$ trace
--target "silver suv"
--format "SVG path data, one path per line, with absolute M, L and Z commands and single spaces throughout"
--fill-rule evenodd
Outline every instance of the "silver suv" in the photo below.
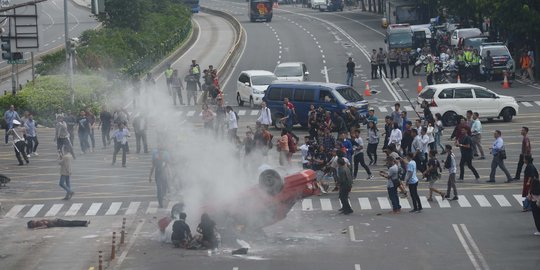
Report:
M 480 66 L 480 74 L 484 76 L 484 65 L 483 60 L 487 55 L 487 51 L 490 51 L 491 55 L 493 59 L 493 75 L 503 74 L 504 70 L 509 71 L 508 75 L 511 79 L 515 77 L 515 62 L 512 57 L 507 47 L 502 43 L 482 43 L 479 48 L 479 53 L 481 57 Z

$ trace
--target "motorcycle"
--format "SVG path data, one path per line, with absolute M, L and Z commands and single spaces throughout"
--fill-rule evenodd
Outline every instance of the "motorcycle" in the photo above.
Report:
M 413 75 L 418 75 L 423 69 L 424 73 L 426 71 L 427 63 L 428 63 L 426 55 L 419 55 L 415 63 L 412 71 Z
M 474 68 L 470 63 L 466 62 L 461 62 L 457 64 L 457 68 L 458 70 L 455 75 L 455 77 L 451 77 L 457 82 L 457 78 L 460 73 L 460 82 L 464 83 L 468 83 L 472 81 L 474 77 Z

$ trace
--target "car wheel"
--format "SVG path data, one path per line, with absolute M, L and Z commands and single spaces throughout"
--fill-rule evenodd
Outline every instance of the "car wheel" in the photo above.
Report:
M 443 116 L 442 121 L 445 126 L 453 126 L 457 125 L 457 113 L 450 111 L 451 112 L 446 112 Z
M 249 102 L 249 106 L 250 108 L 254 108 L 254 104 L 253 97 L 250 96 Z
M 264 171 L 259 175 L 259 184 L 260 188 L 267 192 L 269 195 L 273 196 L 277 194 L 282 190 L 283 186 L 283 180 L 281 176 L 280 176 L 278 172 L 272 169 L 268 169 Z
M 239 106 L 243 106 L 244 104 L 244 100 L 243 102 L 239 93 L 237 93 L 237 102 Z
M 501 113 L 502 118 L 503 116 L 503 120 L 504 122 L 508 122 L 512 121 L 513 115 L 513 114 L 510 108 L 505 108 Z
M 283 128 L 278 125 L 283 125 L 279 122 L 279 118 L 280 119 L 284 117 L 283 113 L 278 112 L 273 115 L 273 123 L 275 128 L 278 129 L 280 129 Z

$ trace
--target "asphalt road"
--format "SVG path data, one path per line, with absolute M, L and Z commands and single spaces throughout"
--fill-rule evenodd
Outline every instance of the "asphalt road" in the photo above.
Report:
M 3 147 L 1 159 L 2 172 L 9 171 L 14 181 L 1 194 L 2 209 L 0 222 L 2 243 L 11 243 L 10 248 L 0 248 L 0 264 L 7 265 L 7 269 L 39 269 L 71 263 L 73 270 L 95 265 L 97 249 L 108 250 L 111 229 L 117 231 L 122 217 L 128 217 L 128 242 L 121 250 L 120 258 L 112 262 L 119 269 L 138 269 L 169 268 L 173 265 L 188 269 L 389 269 L 514 269 L 535 268 L 540 264 L 536 251 L 540 239 L 532 235 L 534 228 L 531 213 L 522 213 L 520 204 L 521 182 L 506 184 L 499 170 L 496 184 L 485 184 L 491 160 L 475 160 L 474 164 L 481 176 L 481 183 L 474 183 L 469 171 L 465 172 L 465 182 L 458 184 L 459 200 L 451 202 L 439 200 L 430 203 L 424 202 L 424 213 L 389 215 L 384 179 L 377 177 L 367 182 L 365 172 L 361 170 L 349 198 L 355 213 L 349 216 L 336 215 L 340 206 L 336 193 L 306 199 L 296 204 L 285 220 L 264 229 L 264 234 L 244 238 L 251 246 L 248 256 L 230 256 L 234 245 L 224 245 L 215 256 L 208 257 L 206 252 L 177 250 L 157 240 L 157 219 L 168 214 L 165 210 L 156 209 L 154 184 L 146 182 L 150 164 L 148 155 L 128 154 L 128 170 L 110 166 L 110 150 L 98 150 L 77 159 L 73 183 L 77 195 L 69 202 L 59 201 L 64 192 L 57 187 L 57 172 L 51 130 L 39 130 L 41 156 L 32 159 L 30 166 L 18 167 L 9 146 Z M 384 43 L 377 33 L 358 22 L 378 30 L 378 16 L 353 11 L 328 14 L 306 9 L 283 6 L 277 10 L 272 23 L 251 23 L 247 20 L 245 2 L 210 1 L 202 4 L 225 10 L 238 17 L 246 29 L 248 40 L 244 51 L 229 81 L 225 82 L 226 102 L 235 105 L 235 80 L 241 69 L 273 69 L 278 61 L 302 61 L 308 64 L 311 80 L 343 82 L 346 57 L 352 54 L 359 67 L 356 82 L 362 86 L 369 71 L 368 63 L 360 48 L 380 47 Z M 516 84 L 504 93 L 521 98 L 520 113 L 511 123 L 498 122 L 484 123 L 484 150 L 492 144 L 491 132 L 500 128 L 507 146 L 507 167 L 513 175 L 520 148 L 520 126 L 531 126 L 530 138 L 533 146 L 540 142 L 536 127 L 539 123 L 540 111 L 535 86 Z M 214 29 L 206 35 L 201 35 L 201 42 L 174 66 L 182 71 L 191 58 L 198 59 L 202 66 L 215 63 L 232 39 L 230 30 L 215 30 L 227 23 L 202 24 L 203 15 L 199 17 L 202 29 Z M 23 225 L 29 218 L 47 217 L 92 219 L 92 225 L 86 229 L 27 231 Z M 405 97 L 403 93 L 398 95 L 379 79 L 369 84 L 382 92 L 369 99 L 380 117 L 391 110 L 392 103 Z M 243 136 L 247 125 L 254 125 L 257 110 L 234 107 L 240 116 L 238 135 Z M 199 117 L 200 107 L 179 107 L 177 115 L 198 127 L 202 125 Z M 413 95 L 416 89 L 417 77 L 401 81 Z M 423 201 L 427 195 L 427 184 L 422 182 L 418 188 Z M 220 35 L 211 43 L 224 44 L 218 48 L 207 48 L 211 35 Z M 31 260 L 19 254 L 36 250 L 35 259 Z M 444 190 L 447 173 L 435 186 Z M 198 224 L 198 218 L 190 216 L 187 220 L 192 226 Z M 300 137 L 306 135 L 306 131 L 298 129 L 294 132 Z M 383 169 L 381 165 L 371 167 L 375 172 Z M 81 260 L 74 262 L 71 258 L 75 253 Z M 272 151 L 271 160 L 277 160 L 277 153 Z M 492 83 L 492 88 L 499 93 L 498 84 Z M 300 157 L 296 154 L 293 158 L 298 166 Z M 406 208 L 410 201 L 402 200 L 402 205 Z M 151 147 L 155 146 L 155 138 L 150 140 Z M 96 133 L 96 141 L 99 146 L 100 136 Z M 169 198 L 171 207 L 176 198 Z M 449 135 L 448 130 L 444 136 L 445 143 Z M 164 102 L 163 108 L 173 106 Z

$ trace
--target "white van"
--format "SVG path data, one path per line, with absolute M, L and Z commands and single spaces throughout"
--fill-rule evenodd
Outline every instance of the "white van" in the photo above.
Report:
M 254 107 L 254 105 L 260 105 L 264 96 L 267 87 L 274 81 L 278 79 L 272 72 L 263 70 L 247 70 L 241 72 L 237 81 L 237 101 L 239 106 L 243 106 L 245 102 L 249 102 L 250 107 Z
M 450 43 L 450 45 L 454 47 L 458 47 L 460 40 L 464 39 L 469 37 L 478 36 L 482 34 L 481 30 L 477 28 L 461 28 L 463 29 L 458 29 L 454 30 L 451 36 Z
M 300 82 L 308 80 L 309 73 L 305 64 L 301 62 L 286 62 L 278 64 L 275 68 L 274 73 L 277 76 L 278 80 L 289 81 L 293 81 Z

